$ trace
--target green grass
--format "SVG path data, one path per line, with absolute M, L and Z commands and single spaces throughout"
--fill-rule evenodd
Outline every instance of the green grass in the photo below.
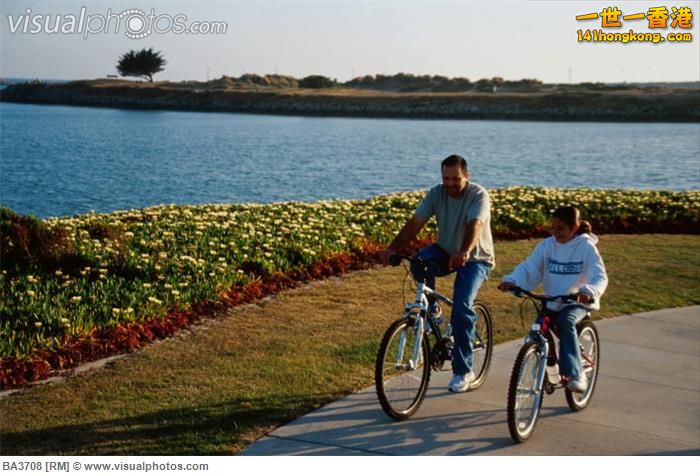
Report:
M 383 331 L 402 312 L 402 268 L 385 268 L 361 272 L 287 292 L 253 306 L 236 308 L 172 339 L 154 344 L 91 374 L 78 376 L 61 383 L 33 387 L 0 400 L 0 452 L 7 455 L 78 454 L 232 454 L 269 430 L 334 399 L 373 383 L 374 356 Z M 700 236 L 665 235 L 601 236 L 600 248 L 611 282 L 597 317 L 700 303 Z M 497 242 L 498 266 L 480 294 L 493 312 L 496 339 L 500 342 L 524 335 L 518 312 L 519 300 L 495 290 L 499 278 L 530 252 L 537 241 Z M 438 290 L 449 291 L 449 278 L 438 283 Z

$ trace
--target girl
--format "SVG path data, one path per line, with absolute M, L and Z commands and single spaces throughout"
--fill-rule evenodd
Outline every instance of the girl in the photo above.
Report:
M 568 379 L 567 388 L 574 392 L 583 393 L 587 387 L 587 377 L 581 370 L 579 343 L 576 331 L 576 323 L 585 317 L 589 309 L 594 310 L 599 309 L 599 301 L 609 283 L 603 261 L 595 245 L 599 240 L 592 233 L 590 223 L 580 220 L 579 210 L 572 206 L 564 206 L 557 209 L 551 217 L 551 236 L 540 243 L 529 257 L 515 268 L 512 273 L 504 277 L 498 288 L 502 291 L 507 291 L 515 286 L 528 290 L 533 290 L 543 281 L 544 293 L 548 295 L 576 294 L 578 304 L 548 303 L 547 308 L 551 311 L 550 315 L 557 324 L 560 338 L 560 374 Z

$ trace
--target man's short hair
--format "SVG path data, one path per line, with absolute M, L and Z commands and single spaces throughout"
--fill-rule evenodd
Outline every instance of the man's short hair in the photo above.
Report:
M 441 164 L 441 170 L 447 167 L 456 166 L 454 165 L 459 165 L 464 172 L 467 173 L 467 163 L 465 159 L 461 156 L 456 154 L 453 154 L 444 159 Z

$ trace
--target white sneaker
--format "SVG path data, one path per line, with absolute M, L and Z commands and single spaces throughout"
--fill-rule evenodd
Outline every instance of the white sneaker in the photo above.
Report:
M 454 375 L 450 382 L 448 386 L 448 391 L 458 393 L 466 392 L 469 388 L 470 383 L 474 381 L 475 377 L 474 373 L 471 371 L 465 375 Z
M 572 392 L 577 393 L 583 393 L 587 390 L 588 384 L 588 380 L 584 372 L 579 375 L 579 376 L 572 380 L 567 384 L 567 388 Z

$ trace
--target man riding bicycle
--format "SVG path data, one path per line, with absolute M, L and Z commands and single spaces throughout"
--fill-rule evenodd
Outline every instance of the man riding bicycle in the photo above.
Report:
M 450 155 L 441 163 L 442 183 L 429 190 L 417 209 L 382 255 L 382 262 L 387 265 L 391 256 L 416 237 L 419 232 L 432 216 L 436 216 L 438 228 L 438 242 L 418 251 L 417 256 L 430 263 L 426 268 L 412 262 L 411 270 L 416 280 L 423 281 L 434 290 L 436 276 L 445 276 L 453 272 L 457 273 L 454 285 L 451 322 L 455 343 L 453 354 L 453 376 L 447 390 L 454 392 L 466 392 L 475 377 L 472 371 L 472 342 L 476 315 L 472 307 L 479 289 L 495 265 L 495 257 L 490 226 L 490 199 L 486 189 L 476 183 L 470 183 L 466 160 L 458 155 Z

